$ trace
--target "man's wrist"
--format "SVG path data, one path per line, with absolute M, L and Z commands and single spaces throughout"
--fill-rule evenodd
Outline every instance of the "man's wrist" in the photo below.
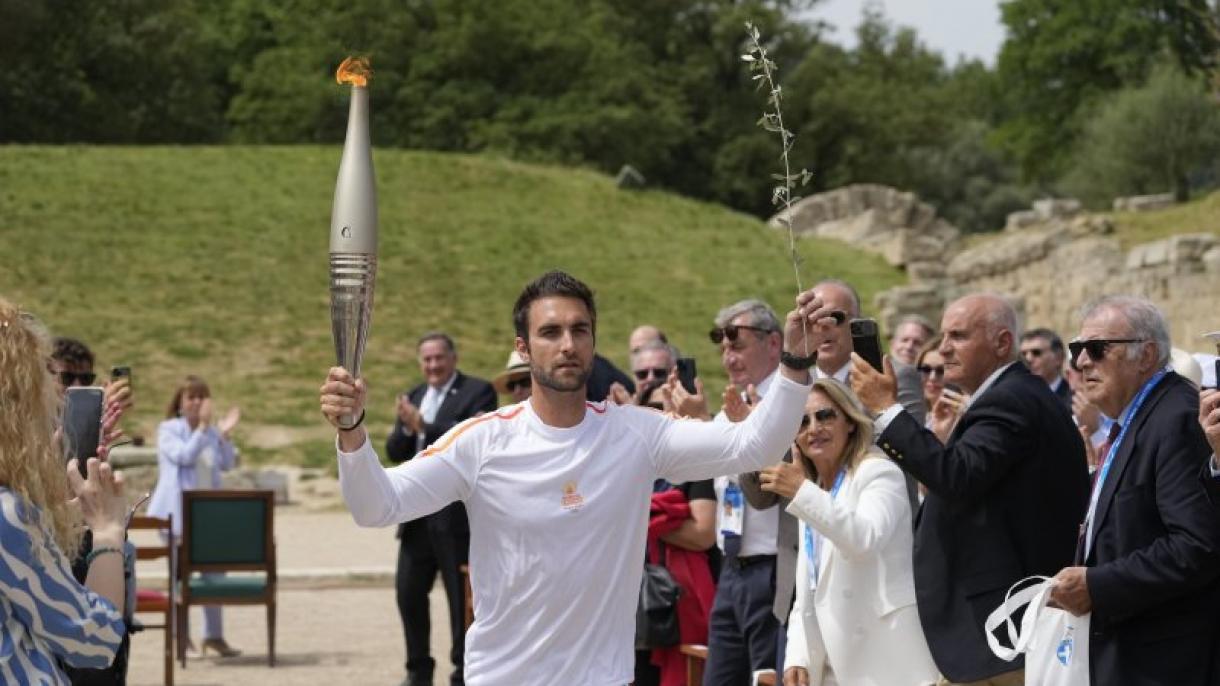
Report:
M 781 353 L 780 361 L 782 365 L 791 369 L 799 371 L 806 371 L 816 365 L 818 355 L 816 350 L 807 355 L 801 355 L 792 353 L 784 349 Z

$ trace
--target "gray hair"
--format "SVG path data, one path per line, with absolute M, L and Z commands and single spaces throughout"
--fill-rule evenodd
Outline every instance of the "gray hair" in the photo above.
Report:
M 676 348 L 659 339 L 650 339 L 642 344 L 635 350 L 631 352 L 630 358 L 633 367 L 638 356 L 645 352 L 658 350 L 665 351 L 670 359 L 668 365 L 671 369 L 676 364 L 679 354 Z
M 1096 316 L 1103 310 L 1113 310 L 1123 314 L 1131 329 L 1131 337 L 1153 342 L 1157 350 L 1157 367 L 1164 367 L 1168 365 L 1171 357 L 1171 344 L 1167 323 L 1161 311 L 1149 300 L 1135 296 L 1123 295 L 1109 295 L 1092 300 L 1081 309 L 1081 322 L 1086 321 Z M 1128 345 L 1127 360 L 1135 360 L 1138 356 L 1138 346 Z
M 748 314 L 748 325 L 770 332 L 782 333 L 783 330 L 775 313 L 769 305 L 759 299 L 746 299 L 720 310 L 714 320 L 715 326 L 722 328 L 728 325 L 735 319 L 744 314 Z
M 904 326 L 908 324 L 914 324 L 922 328 L 928 337 L 934 336 L 937 330 L 930 321 L 924 316 L 917 314 L 909 314 L 900 318 L 893 330 L 895 335 Z
M 830 285 L 835 286 L 845 291 L 850 297 L 853 311 L 848 313 L 851 318 L 858 318 L 861 314 L 861 301 L 858 292 L 850 284 L 843 280 L 830 278 L 831 279 L 824 279 L 816 283 L 812 288 L 816 289 L 822 286 Z

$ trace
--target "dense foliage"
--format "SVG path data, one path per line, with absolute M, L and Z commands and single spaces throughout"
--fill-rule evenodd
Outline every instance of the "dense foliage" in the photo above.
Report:
M 909 29 L 895 28 L 875 9 L 865 9 L 852 50 L 829 43 L 820 26 L 801 19 L 818 0 L 319 0 L 122 0 L 0 0 L 0 142 L 181 143 L 333 143 L 343 137 L 346 96 L 330 77 L 336 64 L 350 52 L 371 56 L 375 72 L 374 134 L 377 145 L 432 150 L 484 152 L 614 172 L 630 163 L 657 185 L 761 215 L 770 213 L 770 174 L 777 172 L 777 144 L 754 124 L 766 106 L 739 57 L 746 49 L 745 22 L 757 25 L 779 70 L 788 126 L 798 135 L 792 163 L 815 172 L 808 193 L 856 182 L 883 183 L 914 191 L 967 231 L 999 228 L 1006 213 L 1054 187 L 1081 154 L 1078 143 L 1107 94 L 1142 86 L 1154 62 L 1165 61 L 1200 83 L 1215 65 L 1218 41 L 1214 11 L 1205 0 L 1008 0 L 1001 5 L 1008 36 L 995 69 L 971 60 L 949 64 Z M 1120 184 L 1113 192 L 1136 192 Z

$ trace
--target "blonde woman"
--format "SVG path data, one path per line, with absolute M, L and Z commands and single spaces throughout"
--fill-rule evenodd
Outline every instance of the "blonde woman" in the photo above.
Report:
M 80 477 L 75 459 L 65 467 L 55 434 L 59 420 L 58 391 L 48 366 L 51 352 L 49 335 L 36 320 L 0 297 L 0 684 L 69 684 L 60 666 L 103 668 L 113 661 L 126 630 L 121 616 L 124 606 L 123 554 L 125 513 L 122 476 L 94 457 L 87 461 L 87 479 Z M 73 579 L 69 561 L 77 552 L 83 532 L 82 523 L 92 530 L 93 548 L 86 560 L 88 571 L 84 586 Z
M 913 576 L 911 512 L 902 471 L 873 447 L 873 422 L 850 390 L 833 378 L 815 381 L 793 449 L 794 461 L 763 470 L 761 487 L 791 500 L 787 510 L 801 521 L 796 601 L 789 619 L 783 683 L 787 686 L 809 685 L 900 686 L 934 683 L 938 676 L 918 619 Z

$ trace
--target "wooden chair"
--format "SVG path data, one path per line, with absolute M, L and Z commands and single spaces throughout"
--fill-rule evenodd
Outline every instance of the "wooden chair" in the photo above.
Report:
M 276 582 L 277 576 L 274 537 L 274 492 L 270 490 L 189 490 L 183 492 L 181 549 L 178 562 L 181 588 L 178 603 L 179 655 L 185 668 L 186 617 L 191 605 L 261 604 L 266 605 L 268 640 L 268 665 L 275 666 Z M 204 577 L 199 573 L 232 571 L 262 573 Z
M 164 519 L 150 516 L 133 516 L 129 525 L 128 530 L 157 530 L 165 544 L 159 546 L 144 544 L 136 546 L 136 560 L 155 560 L 163 557 L 167 560 L 168 573 L 166 590 L 137 586 L 134 613 L 161 613 L 163 618 L 160 624 L 139 622 L 139 630 L 150 629 L 161 629 L 164 633 L 164 685 L 173 686 L 173 666 L 176 626 L 175 580 L 177 580 L 176 549 L 170 542 L 172 538 L 172 516 Z
M 689 644 L 682 644 L 679 651 L 686 657 L 687 675 L 686 682 L 688 686 L 701 686 L 703 682 L 703 674 L 707 656 L 707 646 L 703 645 Z

